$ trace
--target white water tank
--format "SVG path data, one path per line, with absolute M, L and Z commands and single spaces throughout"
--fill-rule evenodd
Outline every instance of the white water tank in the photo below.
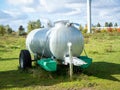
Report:
M 30 32 L 27 37 L 26 40 L 26 45 L 27 49 L 35 55 L 37 55 L 37 54 L 41 56 L 44 55 L 42 56 L 51 57 L 52 55 L 52 54 L 49 48 L 49 36 L 48 38 L 50 31 L 48 28 L 42 28 L 40 29 L 36 29 Z
M 72 23 L 64 22 L 58 22 L 58 24 L 57 22 L 53 28 L 51 28 L 50 39 L 50 43 L 49 41 L 50 46 L 50 50 L 53 55 L 58 59 L 63 60 L 64 58 L 64 56 L 68 55 L 68 48 L 67 43 L 70 42 L 72 43 L 72 55 L 77 57 L 78 55 L 79 57 L 82 52 L 84 47 L 84 40 L 82 35 L 80 31 L 79 29 L 78 31 L 78 29 L 74 27 Z
M 67 43 L 70 42 L 72 43 L 72 55 L 77 57 L 78 55 L 79 57 L 82 52 L 84 47 L 84 40 L 82 35 L 80 31 L 81 30 L 79 30 L 73 26 L 74 25 L 68 22 L 64 22 L 60 21 L 62 22 L 57 22 L 54 27 L 50 28 L 46 28 L 38 29 L 31 31 L 28 35 L 26 41 L 26 45 L 29 51 L 35 54 L 38 54 L 40 57 L 43 53 L 44 55 L 44 56 L 48 57 L 52 57 L 53 56 L 57 58 L 58 59 L 63 60 L 64 58 L 64 56 L 68 55 L 68 48 Z

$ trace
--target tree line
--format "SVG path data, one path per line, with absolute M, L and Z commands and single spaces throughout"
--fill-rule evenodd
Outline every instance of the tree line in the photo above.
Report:
M 7 34 L 11 34 L 13 32 L 12 28 L 8 25 L 3 26 L 5 25 L 0 25 L 0 33 L 2 36 L 7 33 Z
M 16 32 L 16 34 L 20 36 L 24 35 L 28 35 L 26 34 L 33 30 L 38 28 L 42 28 L 41 25 L 41 21 L 39 19 L 35 21 L 29 21 L 27 27 L 27 33 L 25 30 L 24 26 L 22 25 L 19 26 L 17 31 Z M 11 33 L 15 32 L 9 25 L 0 25 L 0 33 L 3 37 L 5 34 L 13 34 Z
M 36 21 L 29 21 L 27 27 L 27 32 L 25 32 L 25 30 L 23 26 L 21 25 L 19 26 L 18 31 L 19 36 L 25 35 L 31 31 L 35 29 L 42 28 L 41 25 L 41 21 L 39 19 Z
M 96 25 L 92 25 L 92 27 L 91 28 L 93 33 L 98 32 L 120 32 L 120 28 L 118 24 L 115 22 L 116 23 L 109 22 L 105 22 L 103 26 L 98 22 Z M 79 28 L 79 30 L 83 33 L 87 33 L 88 28 L 87 25 L 87 24 L 84 26 L 80 25 Z
M 118 24 L 116 23 L 113 24 L 112 22 L 105 22 L 104 27 L 118 27 Z M 97 27 L 101 27 L 102 25 L 98 22 L 96 26 Z
M 45 27 L 41 25 L 41 21 L 39 19 L 35 21 L 29 21 L 27 25 L 27 31 L 25 31 L 25 29 L 23 25 L 20 25 L 18 28 L 17 32 L 14 31 L 9 25 L 5 25 L 4 27 L 4 25 L 0 25 L 0 33 L 3 37 L 5 34 L 10 34 L 15 33 L 20 36 L 25 35 L 26 35 L 31 31 L 38 28 L 42 28 Z M 118 27 L 118 24 L 116 23 L 113 24 L 112 22 L 105 22 L 104 27 Z M 83 31 L 85 34 L 87 31 L 87 26 L 86 24 L 84 28 L 81 24 L 79 27 L 79 30 Z M 92 26 L 93 27 L 102 27 L 102 25 L 98 22 L 97 24 Z

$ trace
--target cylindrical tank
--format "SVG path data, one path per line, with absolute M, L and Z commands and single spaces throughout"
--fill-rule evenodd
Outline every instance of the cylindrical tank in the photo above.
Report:
M 45 54 L 43 55 L 47 57 L 51 57 L 53 56 L 57 58 L 58 59 L 63 60 L 64 58 L 64 56 L 68 55 L 68 48 L 67 43 L 70 42 L 72 43 L 72 55 L 77 57 L 78 55 L 79 57 L 82 52 L 84 47 L 84 42 L 83 37 L 80 31 L 81 30 L 79 30 L 72 25 L 71 23 L 67 22 L 57 22 L 54 27 L 50 28 L 46 28 L 38 29 L 31 31 L 28 35 L 26 41 L 26 45 L 29 51 L 35 54 L 35 55 L 37 54 L 41 56 L 43 54 Z
M 50 40 L 49 45 L 50 43 L 50 50 L 54 56 L 58 59 L 63 60 L 64 58 L 64 56 L 68 55 L 68 48 L 67 43 L 70 42 L 72 43 L 72 55 L 77 57 L 78 55 L 79 57 L 82 52 L 84 47 L 84 40 L 82 35 L 80 31 L 81 30 L 79 30 L 73 26 L 73 24 L 65 22 L 58 22 L 60 23 L 56 23 L 55 26 L 56 27 L 51 28 Z
M 37 55 L 41 55 L 40 56 L 44 54 L 44 56 L 49 57 L 53 56 L 52 55 L 51 51 L 50 53 L 49 44 L 49 36 L 48 38 L 50 31 L 48 28 L 43 28 L 41 29 L 36 29 L 30 32 L 27 37 L 26 42 L 26 46 L 30 52 L 34 53 L 34 55 L 39 54 Z

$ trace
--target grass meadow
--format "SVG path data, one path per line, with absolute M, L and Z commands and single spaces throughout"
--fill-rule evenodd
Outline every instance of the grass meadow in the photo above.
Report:
M 85 49 L 87 53 L 87 55 L 93 59 L 93 61 L 92 65 L 88 68 L 84 70 L 77 72 L 74 73 L 72 82 L 69 78 L 68 72 L 64 67 L 60 67 L 60 69 L 56 72 L 49 72 L 45 71 L 33 63 L 33 67 L 29 69 L 23 71 L 18 68 L 18 63 L 20 50 L 26 48 L 25 45 L 25 37 L 13 36 L 8 35 L 2 36 L 0 36 L 0 90 L 120 90 L 120 33 L 117 33 L 114 32 L 110 33 L 100 33 L 88 34 L 84 34 L 85 44 Z M 83 51 L 82 55 L 85 55 Z

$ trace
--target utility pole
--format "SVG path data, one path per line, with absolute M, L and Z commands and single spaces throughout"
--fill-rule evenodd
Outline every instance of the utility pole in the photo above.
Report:
M 87 0 L 87 26 L 88 30 L 87 33 L 92 33 L 91 26 L 91 0 Z

